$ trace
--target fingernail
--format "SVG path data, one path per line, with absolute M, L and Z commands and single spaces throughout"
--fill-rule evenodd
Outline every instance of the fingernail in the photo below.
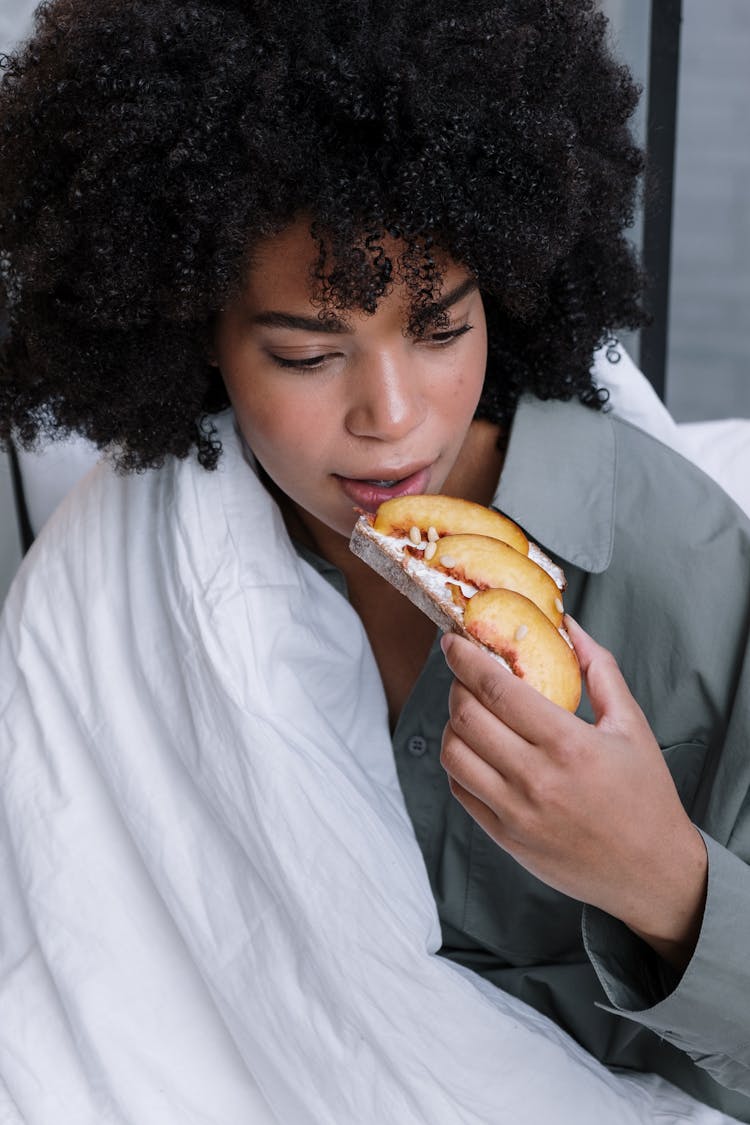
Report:
M 443 633 L 440 640 L 440 646 L 443 654 L 447 656 L 451 642 L 451 635 L 448 633 Z

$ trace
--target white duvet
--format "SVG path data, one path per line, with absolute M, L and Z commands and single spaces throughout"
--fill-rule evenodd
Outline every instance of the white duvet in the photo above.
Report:
M 295 554 L 273 505 L 244 458 L 228 415 L 221 421 L 225 454 L 219 472 L 207 473 L 188 460 L 158 472 L 119 479 L 101 465 L 55 516 L 24 566 L 6 605 L 0 663 L 0 1125 L 308 1125 L 515 1125 L 569 1122 L 584 1125 L 727 1121 L 656 1078 L 613 1077 L 542 1016 L 435 955 L 441 937 L 426 873 L 397 785 L 380 680 L 359 620 L 344 600 Z

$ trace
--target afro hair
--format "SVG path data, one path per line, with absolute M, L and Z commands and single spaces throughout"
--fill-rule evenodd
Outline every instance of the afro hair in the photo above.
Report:
M 373 310 L 388 286 L 392 266 L 381 244 L 386 236 L 402 240 L 414 327 L 438 316 L 433 298 L 445 252 L 478 277 L 489 327 L 489 361 L 478 415 L 507 426 L 520 393 L 601 403 L 590 374 L 593 351 L 613 328 L 642 324 L 640 271 L 624 233 L 632 218 L 643 159 L 627 128 L 639 94 L 628 73 L 608 52 L 605 20 L 591 0 L 312 0 L 290 6 L 267 0 L 53 0 L 38 7 L 33 37 L 0 63 L 0 300 L 8 322 L 0 353 L 0 439 L 32 444 L 40 434 L 80 432 L 99 446 L 114 449 L 123 469 L 142 469 L 196 450 L 205 467 L 215 466 L 219 451 L 209 416 L 228 402 L 220 376 L 208 361 L 213 317 L 239 288 L 255 243 L 307 214 L 320 250 L 314 278 L 325 307 Z

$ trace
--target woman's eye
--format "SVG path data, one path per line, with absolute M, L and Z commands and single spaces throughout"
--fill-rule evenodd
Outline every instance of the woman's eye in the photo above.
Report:
M 438 347 L 448 345 L 452 343 L 473 329 L 473 325 L 467 324 L 460 327 L 446 330 L 434 333 L 424 338 L 424 342 Z
M 325 354 L 316 356 L 293 359 L 285 358 L 281 356 L 271 353 L 271 358 L 274 363 L 283 368 L 288 369 L 295 369 L 306 370 L 315 369 L 323 366 L 330 357 Z

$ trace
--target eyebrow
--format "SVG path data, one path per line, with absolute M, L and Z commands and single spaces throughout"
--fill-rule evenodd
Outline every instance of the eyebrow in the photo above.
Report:
M 252 324 L 261 326 L 319 333 L 343 334 L 351 331 L 350 326 L 338 317 L 328 315 L 324 318 L 305 316 L 276 311 L 265 311 L 252 316 Z M 435 303 L 435 308 L 442 311 L 451 307 L 477 288 L 478 284 L 476 278 L 468 278 L 439 298 Z
M 435 307 L 439 310 L 444 310 L 452 306 L 457 303 L 466 296 L 478 288 L 478 283 L 476 278 L 470 277 L 460 283 L 441 297 L 435 303 Z
M 344 333 L 350 331 L 346 323 L 338 318 L 329 316 L 323 319 L 272 311 L 258 313 L 252 317 L 252 324 L 269 327 L 303 330 L 307 332 L 326 333 Z

